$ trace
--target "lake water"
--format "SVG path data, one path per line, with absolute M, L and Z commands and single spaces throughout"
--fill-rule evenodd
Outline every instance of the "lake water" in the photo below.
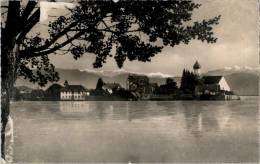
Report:
M 75 102 L 13 102 L 11 106 L 11 112 L 14 122 L 14 161 L 17 162 L 177 162 L 258 162 L 258 97 L 246 97 L 239 101 L 162 101 L 158 102 L 154 101 L 124 102 L 97 102 L 93 101 Z

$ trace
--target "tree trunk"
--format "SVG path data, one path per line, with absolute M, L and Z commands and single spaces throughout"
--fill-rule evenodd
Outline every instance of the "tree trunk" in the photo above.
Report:
M 19 17 L 20 11 L 20 1 L 9 1 L 7 18 L 5 27 L 1 32 L 2 37 L 1 38 L 1 79 L 2 77 L 1 86 L 1 125 L 2 123 L 1 130 L 1 155 L 5 160 L 5 144 L 6 126 L 8 122 L 8 118 L 10 111 L 10 99 L 14 85 L 14 82 L 16 78 L 16 62 L 18 50 L 16 43 L 16 38 L 18 31 L 20 27 L 20 21 Z
M 1 107 L 1 121 L 2 125 L 1 134 L 1 155 L 4 160 L 5 158 L 5 131 L 8 120 L 8 118 L 10 111 L 10 90 L 6 88 L 4 90 L 2 87 Z
M 2 158 L 6 159 L 5 158 L 5 146 L 6 126 L 8 122 L 8 118 L 10 114 L 10 102 L 11 96 L 13 92 L 14 84 L 14 77 L 12 72 L 15 71 L 11 68 L 10 68 L 7 75 L 9 76 L 5 78 L 7 79 L 2 79 L 2 87 L 1 104 L 1 121 L 2 125 L 1 134 L 1 153 Z
M 1 88 L 1 125 L 2 123 L 1 130 L 1 156 L 4 160 L 6 156 L 5 152 L 6 127 L 8 123 L 8 119 L 10 114 L 10 100 L 12 96 L 14 87 L 14 85 L 16 78 L 16 70 L 17 64 L 16 66 L 16 61 L 18 50 L 14 43 L 14 47 L 9 51 L 1 51 L 3 52 L 7 52 L 2 54 L 1 73 L 2 77 Z

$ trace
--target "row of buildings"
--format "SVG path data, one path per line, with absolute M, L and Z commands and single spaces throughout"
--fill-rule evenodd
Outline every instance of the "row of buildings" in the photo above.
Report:
M 188 94 L 182 91 L 179 85 L 172 79 L 168 78 L 164 84 L 159 86 L 157 83 L 151 83 L 148 77 L 134 74 L 129 74 L 128 78 L 126 79 L 127 83 L 126 89 L 121 87 L 121 85 L 117 83 L 104 83 L 100 78 L 97 83 L 101 80 L 101 82 L 96 89 L 88 89 L 81 85 L 69 85 L 67 81 L 63 85 L 55 84 L 51 85 L 47 90 L 41 92 L 39 91 L 35 94 L 31 96 L 31 99 L 40 100 L 54 100 L 58 101 L 61 100 L 65 101 L 72 100 L 76 101 L 91 100 L 113 100 L 121 100 L 120 98 L 124 98 L 123 100 L 165 100 L 188 99 L 204 99 L 221 100 L 238 99 L 239 97 L 233 94 L 227 82 L 223 76 L 203 76 L 201 73 L 201 66 L 197 60 L 193 66 L 193 70 L 192 74 L 195 75 L 196 80 L 200 81 L 200 83 L 196 83 L 194 88 L 192 92 Z
M 115 90 L 122 88 L 118 83 L 104 83 L 104 84 L 102 87 L 102 93 L 96 91 L 98 90 L 94 89 L 88 89 L 81 85 L 72 85 L 66 84 L 63 86 L 62 86 L 58 84 L 54 84 L 48 88 L 45 92 L 45 99 L 48 100 L 61 100 L 65 101 L 72 100 L 78 101 L 89 100 L 97 100 L 98 98 L 103 99 L 105 95 L 107 97 L 113 94 Z
M 88 89 L 83 86 L 84 85 L 72 85 L 66 84 L 64 85 L 56 84 L 57 83 L 53 84 L 45 90 L 37 89 L 33 89 L 25 86 L 21 86 L 17 87 L 13 95 L 12 96 L 14 100 L 37 100 L 58 101 L 69 101 L 69 100 L 73 101 L 94 100 L 102 99 L 102 95 L 108 97 L 113 94 L 113 92 L 122 87 L 118 84 L 116 83 L 107 83 L 103 85 L 101 94 L 97 94 L 97 93 L 95 89 Z
M 174 89 L 174 85 L 165 88 L 170 92 L 159 93 L 155 91 L 162 86 L 159 86 L 155 83 L 149 83 L 149 78 L 145 76 L 129 75 L 127 83 L 128 89 L 131 92 L 137 93 L 141 99 L 146 100 L 160 100 L 183 99 L 196 99 L 219 100 L 228 100 L 239 99 L 239 97 L 233 93 L 224 76 L 209 76 L 201 74 L 201 66 L 197 60 L 193 66 L 193 70 L 192 74 L 196 76 L 194 78 L 200 82 L 195 84 L 194 90 L 190 93 L 186 94 L 180 90 L 180 85 L 182 84 L 177 85 L 179 90 Z M 167 81 L 166 84 L 167 86 Z

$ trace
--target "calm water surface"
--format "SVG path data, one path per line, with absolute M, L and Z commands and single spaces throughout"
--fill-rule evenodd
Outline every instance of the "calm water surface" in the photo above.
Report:
M 14 161 L 17 162 L 258 162 L 258 97 L 247 97 L 239 101 L 195 101 L 127 102 L 56 102 L 13 102 L 11 112 L 14 122 Z

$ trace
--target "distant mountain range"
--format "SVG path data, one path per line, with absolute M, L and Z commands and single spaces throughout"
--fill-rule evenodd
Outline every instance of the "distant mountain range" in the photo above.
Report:
M 225 67 L 221 69 L 211 70 L 213 71 L 209 71 L 205 74 L 210 75 L 220 75 L 224 76 L 236 73 L 241 73 L 245 74 L 245 73 L 257 75 L 258 76 L 260 72 L 260 67 L 254 68 L 247 66 L 242 67 L 238 66 L 235 66 L 231 67 Z
M 124 70 L 112 71 L 96 71 L 91 70 L 61 69 L 57 69 L 57 73 L 58 71 L 60 76 L 59 84 L 63 85 L 64 81 L 67 80 L 71 84 L 80 84 L 88 88 L 95 88 L 98 78 L 102 78 L 106 82 L 111 83 L 116 82 L 114 83 L 119 83 L 122 87 L 126 87 L 126 80 L 129 74 L 130 73 L 142 75 L 145 75 L 149 77 L 151 83 L 157 83 L 160 85 L 165 83 L 167 77 L 175 78 L 174 79 L 180 86 L 181 77 L 173 77 L 170 75 L 159 73 L 142 73 L 128 72 Z M 259 69 L 253 69 L 242 67 L 244 68 L 233 67 L 235 68 L 227 67 L 226 68 L 210 71 L 203 75 L 223 75 L 226 79 L 231 88 L 236 94 L 241 95 L 259 95 L 259 90 L 258 81 Z M 32 88 L 37 88 L 37 85 L 31 83 L 23 79 L 18 79 L 16 83 L 17 86 L 28 86 Z M 42 89 L 45 89 L 52 84 L 48 84 Z
M 222 69 L 219 69 L 207 72 L 205 75 L 223 75 L 225 78 L 231 89 L 232 90 L 237 94 L 240 95 L 259 95 L 259 83 L 260 67 L 256 68 L 252 68 L 247 66 L 243 67 L 235 66 L 233 67 L 226 67 Z
M 126 81 L 129 74 L 129 72 L 123 70 L 117 71 L 99 71 L 87 70 L 67 69 L 56 69 L 57 72 L 59 72 L 60 79 L 58 83 L 62 85 L 66 79 L 70 84 L 80 84 L 86 87 L 87 88 L 95 88 L 98 78 L 102 78 L 104 82 L 110 83 L 114 83 L 112 82 L 119 83 L 122 87 L 126 88 Z M 158 83 L 159 85 L 165 83 L 167 77 L 170 77 L 170 75 L 166 75 L 159 73 L 158 73 L 145 74 L 130 72 L 134 74 L 145 75 L 149 77 L 151 83 Z M 32 88 L 37 88 L 38 86 L 29 82 L 26 80 L 22 79 L 18 79 L 16 83 L 17 86 L 29 86 Z M 47 84 L 44 88 L 44 89 L 50 86 L 52 84 Z M 178 80 L 178 79 L 180 78 L 174 78 Z

